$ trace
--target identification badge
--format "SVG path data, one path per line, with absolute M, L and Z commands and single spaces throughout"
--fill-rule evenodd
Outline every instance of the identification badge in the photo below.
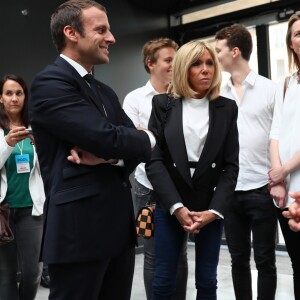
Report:
M 29 154 L 24 154 L 22 155 L 17 155 L 15 156 L 17 171 L 17 173 L 26 173 L 30 172 L 30 166 L 29 161 L 30 163 Z

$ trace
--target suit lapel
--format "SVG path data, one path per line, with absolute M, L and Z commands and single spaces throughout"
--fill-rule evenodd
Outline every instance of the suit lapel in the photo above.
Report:
M 192 185 L 191 176 L 188 161 L 185 142 L 183 133 L 182 114 L 182 99 L 172 101 L 173 107 L 168 112 L 167 120 L 166 121 L 164 133 L 169 150 L 175 165 L 177 169 L 182 176 L 187 182 L 191 187 Z
M 205 144 L 202 152 L 199 159 L 197 166 L 193 175 L 193 179 L 202 175 L 206 171 L 208 167 L 213 167 L 213 159 L 216 155 L 219 150 L 220 142 L 220 136 L 224 136 L 223 131 L 226 130 L 226 115 L 223 110 L 224 104 L 216 100 L 209 102 L 209 127 L 207 136 Z
M 90 87 L 88 85 L 84 78 L 81 77 L 74 67 L 69 64 L 66 60 L 60 57 L 58 57 L 55 62 L 55 64 L 66 70 L 68 70 L 76 80 L 80 86 L 80 93 L 82 94 L 84 93 L 83 97 L 92 105 L 96 107 L 97 109 L 101 114 L 101 115 L 105 117 L 105 115 L 104 111 L 102 107 L 100 107 L 101 103 L 100 104 L 98 99 L 97 101 L 97 97 Z
M 98 91 L 98 95 L 101 99 L 102 104 L 103 103 L 106 114 L 103 116 L 106 116 L 109 121 L 115 124 L 116 124 L 117 120 L 116 119 L 114 107 L 113 107 L 111 99 L 110 100 L 107 94 L 103 92 L 103 89 L 98 81 L 96 79 L 96 86 Z

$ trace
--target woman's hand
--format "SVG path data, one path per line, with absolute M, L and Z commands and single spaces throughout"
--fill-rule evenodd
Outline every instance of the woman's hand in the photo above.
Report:
M 87 151 L 83 150 L 78 147 L 73 147 L 75 148 L 71 149 L 70 154 L 67 158 L 70 162 L 78 164 L 89 165 L 91 166 L 101 164 L 111 164 L 115 163 L 115 160 L 111 159 L 110 160 L 106 160 L 102 158 L 100 158 L 93 154 Z
M 193 233 L 199 233 L 201 229 L 202 228 L 213 221 L 217 218 L 217 215 L 210 211 L 206 210 L 207 211 L 193 212 L 195 211 L 189 212 L 189 216 L 191 217 L 193 221 L 193 225 L 189 227 L 184 227 L 185 230 L 189 232 L 192 231 L 193 231 Z M 198 231 L 199 232 L 194 232 L 196 231 Z
M 287 194 L 285 184 L 282 182 L 270 187 L 270 194 L 275 201 L 278 207 L 282 209 L 285 208 L 287 200 Z
M 18 126 L 10 130 L 8 134 L 5 137 L 5 139 L 8 145 L 12 147 L 13 147 L 19 142 L 30 136 L 31 135 L 27 132 L 26 127 L 22 126 Z
M 283 166 L 279 166 L 281 167 L 278 167 L 270 169 L 268 173 L 269 177 L 269 182 L 270 186 L 276 185 L 278 183 L 282 182 L 288 174 L 286 172 L 284 167 Z
M 189 216 L 190 211 L 185 207 L 181 207 L 177 209 L 176 209 L 174 213 L 174 214 L 181 225 L 185 230 L 185 227 L 188 227 L 193 225 L 193 221 L 190 215 Z M 192 233 L 191 231 L 190 233 Z

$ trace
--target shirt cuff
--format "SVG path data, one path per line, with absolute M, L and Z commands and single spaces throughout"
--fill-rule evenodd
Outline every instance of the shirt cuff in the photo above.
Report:
M 116 163 L 111 164 L 111 165 L 120 167 L 124 167 L 124 160 L 122 159 L 118 159 L 118 162 Z
M 177 203 L 176 203 L 172 206 L 171 207 L 169 210 L 170 214 L 173 215 L 176 209 L 183 207 L 184 207 L 183 203 L 179 202 Z
M 217 215 L 219 219 L 224 219 L 224 216 L 220 213 L 212 209 L 209 209 L 209 211 Z
M 150 140 L 151 148 L 152 149 L 154 148 L 156 144 L 156 140 L 152 133 L 151 133 L 147 130 L 143 130 L 144 132 L 148 134 Z

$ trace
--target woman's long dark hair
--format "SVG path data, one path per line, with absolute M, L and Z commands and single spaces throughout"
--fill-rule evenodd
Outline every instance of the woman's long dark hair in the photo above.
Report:
M 23 109 L 22 107 L 21 114 L 21 119 L 22 125 L 28 128 L 29 124 L 28 107 L 28 90 L 27 85 L 24 79 L 17 75 L 13 74 L 6 74 L 0 81 L 0 95 L 4 94 L 3 93 L 3 87 L 6 81 L 8 80 L 12 80 L 19 83 L 21 86 L 23 90 L 25 95 Z M 4 130 L 8 130 L 9 128 L 9 119 L 7 114 L 2 103 L 0 103 L 0 127 Z

